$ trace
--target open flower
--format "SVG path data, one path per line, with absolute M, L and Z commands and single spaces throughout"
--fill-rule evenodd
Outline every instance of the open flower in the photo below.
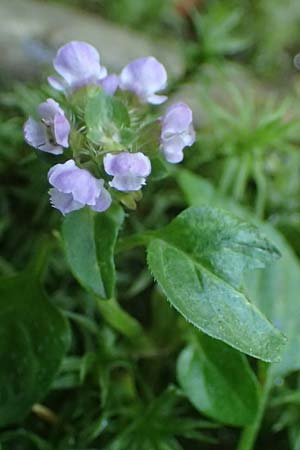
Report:
M 84 42 L 72 41 L 59 49 L 53 62 L 53 66 L 60 77 L 49 77 L 48 80 L 52 87 L 58 90 L 72 92 L 77 89 L 84 86 L 99 84 L 107 76 L 107 72 L 106 68 L 100 65 L 100 57 L 98 51 L 91 45 Z
M 80 209 L 86 205 L 90 206 L 93 210 L 100 212 L 105 211 L 111 204 L 111 197 L 109 193 L 104 187 L 104 180 L 97 179 L 89 172 L 76 166 L 74 160 L 69 160 L 63 164 L 58 164 L 51 168 L 48 174 L 49 183 L 55 188 L 49 190 L 50 196 L 50 201 L 53 207 L 61 211 L 64 215 L 72 211 Z
M 57 155 L 63 153 L 63 149 L 68 147 L 68 141 L 70 130 L 70 124 L 65 116 L 64 111 L 60 108 L 59 104 L 52 99 L 48 99 L 47 101 L 39 105 L 38 109 L 38 113 L 42 121 L 39 122 L 30 117 L 26 122 L 24 126 L 24 137 L 26 142 L 33 147 L 42 151 Z
M 161 143 L 161 149 L 167 161 L 171 163 L 178 163 L 182 161 L 184 156 L 183 151 L 184 147 L 192 145 L 195 141 L 195 133 L 192 122 L 193 118 L 192 111 L 189 106 L 182 102 L 179 102 L 169 107 L 166 112 L 162 120 Z
M 117 190 L 127 192 L 140 190 L 146 181 L 146 177 L 151 173 L 151 164 L 149 158 L 140 152 L 136 153 L 123 152 L 118 154 L 107 154 L 104 159 L 104 167 L 107 174 L 112 175 L 114 179 L 108 184 Z
M 160 91 L 166 87 L 167 79 L 167 74 L 163 65 L 153 57 L 145 57 L 136 60 L 127 65 L 122 71 L 120 75 L 120 88 L 134 93 L 139 97 L 142 102 L 154 104 L 162 104 L 168 97 L 161 95 L 156 95 L 156 92 Z

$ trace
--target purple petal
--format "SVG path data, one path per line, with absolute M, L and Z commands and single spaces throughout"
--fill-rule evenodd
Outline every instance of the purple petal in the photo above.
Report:
M 174 136 L 166 140 L 162 141 L 162 151 L 164 155 L 166 160 L 171 163 L 178 163 L 182 161 L 184 156 L 183 153 L 183 149 L 185 145 L 180 135 L 176 136 L 175 134 Z
M 101 192 L 99 196 L 96 201 L 96 204 L 90 207 L 93 209 L 93 210 L 98 212 L 102 212 L 108 209 L 110 206 L 112 202 L 111 196 L 109 192 L 103 187 L 102 186 Z
M 56 114 L 64 115 L 64 111 L 62 110 L 57 102 L 50 98 L 51 99 L 47 99 L 47 101 L 42 103 L 38 106 L 38 112 L 39 116 L 47 121 L 53 121 Z
M 167 100 L 168 97 L 163 95 L 154 95 L 156 94 L 147 97 L 147 99 L 148 103 L 156 105 L 159 105 L 163 103 Z
M 162 137 L 172 134 L 179 134 L 184 132 L 188 130 L 192 124 L 193 117 L 191 109 L 185 103 L 181 102 L 173 105 L 168 108 L 163 118 L 162 123 Z
M 94 84 L 106 76 L 107 72 L 105 68 L 100 66 L 100 58 L 96 49 L 91 45 L 84 42 L 72 41 L 59 49 L 53 63 L 55 69 L 59 75 L 61 75 L 71 89 L 76 89 L 85 85 Z M 50 79 L 51 84 L 57 85 L 57 80 Z M 59 89 L 61 83 L 58 83 Z
M 193 118 L 191 109 L 185 103 L 181 102 L 173 105 L 168 108 L 162 120 L 161 145 L 161 149 L 167 161 L 173 163 L 181 162 L 183 158 L 183 151 L 184 147 L 193 145 L 195 138 L 195 133 L 192 122 Z
M 151 172 L 151 164 L 149 158 L 140 152 L 136 153 L 123 152 L 115 155 L 111 154 L 107 154 L 104 159 L 104 166 L 106 173 L 113 176 L 118 175 L 125 176 L 144 177 L 148 176 Z
M 70 125 L 68 121 L 65 116 L 60 114 L 56 114 L 54 118 L 54 131 L 55 139 L 56 143 L 66 148 L 69 146 L 68 137 L 69 139 L 70 129 Z
M 101 191 L 101 185 L 97 179 L 90 174 L 87 170 L 78 168 L 75 164 L 74 160 L 69 160 L 63 164 L 58 164 L 51 168 L 48 174 L 48 178 L 51 185 L 56 188 L 61 192 L 66 193 L 71 193 L 74 200 L 83 204 L 91 205 L 95 205 Z
M 76 210 L 80 209 L 84 207 L 84 204 L 81 203 L 74 200 L 72 194 L 70 193 L 65 193 L 61 192 L 54 188 L 53 188 L 49 190 L 50 198 L 50 202 L 53 207 L 57 209 L 64 215 Z
M 44 152 L 53 154 L 54 155 L 59 155 L 63 153 L 63 148 L 60 146 L 46 142 L 45 144 L 41 145 L 38 149 Z
M 50 143 L 46 131 L 46 127 L 41 123 L 36 121 L 30 117 L 26 122 L 24 126 L 24 137 L 26 142 L 33 147 L 41 151 L 54 154 L 55 155 L 62 154 L 64 150 L 60 146 Z
M 67 84 L 64 80 L 57 77 L 51 76 L 50 75 L 47 79 L 50 85 L 55 89 L 59 91 L 65 91 L 67 88 Z
M 24 126 L 24 136 L 25 140 L 27 143 L 35 148 L 39 148 L 41 145 L 45 143 L 46 139 L 45 132 L 45 128 L 42 123 L 35 121 L 31 116 L 26 122 Z
M 153 57 L 147 57 L 145 58 L 141 58 L 134 61 L 127 65 L 122 71 L 120 77 L 120 88 L 123 90 L 127 90 L 136 94 L 142 101 L 157 104 L 161 103 L 166 99 L 160 96 L 156 97 L 154 94 L 158 91 L 160 91 L 166 87 L 167 79 L 167 74 L 164 66 Z
M 196 136 L 195 133 L 195 131 L 192 124 L 191 124 L 189 128 L 186 133 L 184 133 L 181 135 L 185 146 L 191 146 L 194 144 Z
M 68 139 L 70 131 L 70 125 L 64 114 L 64 111 L 60 108 L 59 104 L 52 99 L 47 99 L 47 101 L 39 105 L 38 109 L 38 113 L 43 120 L 45 121 L 45 125 L 41 126 L 47 126 L 50 128 L 49 132 L 53 133 L 55 139 L 55 143 L 59 146 L 68 147 Z
M 109 182 L 110 186 L 120 191 L 127 192 L 140 190 L 142 186 L 146 184 L 146 178 L 137 176 L 124 176 L 116 175 L 111 182 Z
M 111 74 L 107 76 L 100 82 L 103 88 L 103 89 L 108 95 L 113 96 L 117 89 L 119 85 L 119 77 L 115 74 Z

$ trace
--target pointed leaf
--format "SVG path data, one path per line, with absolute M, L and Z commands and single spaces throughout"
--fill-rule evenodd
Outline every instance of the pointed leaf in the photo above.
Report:
M 278 256 L 278 252 L 257 230 L 254 226 L 242 222 L 224 211 L 208 208 L 189 208 L 178 216 L 170 225 L 154 233 L 155 237 L 148 246 L 148 261 L 150 269 L 170 302 L 188 321 L 207 334 L 221 340 L 237 349 L 250 355 L 268 361 L 278 360 L 285 340 L 280 331 L 275 328 L 246 297 L 240 288 L 244 269 L 262 268 L 267 262 Z
M 299 302 L 300 268 L 299 260 L 289 245 L 281 234 L 269 225 L 263 227 L 265 233 L 276 243 L 282 254 L 282 258 L 269 267 L 262 273 L 256 271 L 247 275 L 245 280 L 247 292 L 267 317 L 275 323 L 278 328 L 284 332 L 287 337 L 287 342 L 279 362 L 273 364 L 271 369 L 274 375 L 279 376 L 285 376 L 291 372 L 300 369 L 300 357 L 299 353 L 300 343 L 300 306 Z
M 300 309 L 298 289 L 300 285 L 300 265 L 299 260 L 281 233 L 269 224 L 263 223 L 247 210 L 228 198 L 220 195 L 209 181 L 186 170 L 181 169 L 177 174 L 176 178 L 183 191 L 190 206 L 214 205 L 219 206 L 233 212 L 240 217 L 254 223 L 274 242 L 281 253 L 282 257 L 264 270 L 251 273 L 246 276 L 246 287 L 251 297 L 267 317 L 274 322 L 287 337 L 287 342 L 284 348 L 280 362 L 273 364 L 271 369 L 275 375 L 284 376 L 292 371 L 300 369 L 300 354 L 298 350 L 300 343 Z
M 40 401 L 46 393 L 58 369 L 64 355 L 68 347 L 70 338 L 68 325 L 62 314 L 47 299 L 37 281 L 29 277 L 26 273 L 9 278 L 0 280 L 0 413 L 0 425 L 5 426 L 23 419 L 34 403 Z
M 104 299 L 110 298 L 114 295 L 115 283 L 114 249 L 119 230 L 123 222 L 124 216 L 123 210 L 117 205 L 112 205 L 109 210 L 103 213 L 94 213 L 88 208 L 81 209 L 70 214 L 65 218 L 62 229 L 66 255 L 70 267 L 74 275 L 86 290 Z
M 200 333 L 192 344 L 188 345 L 181 353 L 177 362 L 177 375 L 180 385 L 191 402 L 199 411 L 225 424 L 236 426 L 243 426 L 252 422 L 257 411 L 258 403 L 258 384 L 245 356 L 223 343 Z

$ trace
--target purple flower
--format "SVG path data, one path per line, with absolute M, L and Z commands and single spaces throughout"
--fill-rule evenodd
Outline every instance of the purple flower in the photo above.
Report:
M 33 147 L 42 151 L 57 155 L 63 153 L 63 148 L 68 148 L 68 141 L 70 130 L 70 125 L 58 103 L 51 99 L 48 99 L 47 101 L 39 105 L 38 110 L 37 110 L 41 120 L 39 123 L 30 117 L 26 122 L 24 126 L 24 137 L 26 142 Z
M 192 145 L 195 141 L 195 133 L 192 122 L 192 111 L 184 102 L 179 102 L 169 107 L 166 112 L 162 120 L 161 143 L 161 149 L 167 161 L 171 163 L 178 163 L 182 161 L 184 156 L 183 151 L 184 147 Z
M 82 208 L 86 205 L 88 205 L 94 210 L 100 212 L 105 211 L 111 204 L 111 197 L 109 193 L 104 187 L 104 180 L 97 179 L 86 170 L 76 166 L 74 160 L 69 160 L 63 164 L 58 164 L 52 167 L 48 173 L 48 178 L 50 183 L 54 188 L 49 190 L 50 196 L 50 201 L 53 207 L 61 211 L 63 215 Z
M 167 79 L 167 74 L 164 66 L 153 57 L 144 57 L 136 60 L 127 65 L 122 71 L 120 77 L 120 88 L 134 93 L 140 98 L 142 102 L 154 104 L 162 104 L 167 98 L 166 96 L 156 95 L 156 92 L 160 91 L 166 87 Z
M 100 57 L 97 50 L 91 45 L 84 42 L 72 41 L 65 45 L 59 49 L 53 62 L 53 66 L 60 77 L 49 77 L 48 80 L 52 87 L 58 90 L 71 92 L 83 86 L 99 84 L 101 80 L 107 76 L 107 72 L 106 68 L 100 65 Z
M 151 164 L 149 158 L 142 153 L 135 153 L 124 152 L 117 154 L 107 154 L 104 159 L 104 167 L 107 174 L 112 175 L 114 179 L 108 184 L 117 190 L 127 192 L 140 190 L 146 181 L 146 177 L 151 173 Z

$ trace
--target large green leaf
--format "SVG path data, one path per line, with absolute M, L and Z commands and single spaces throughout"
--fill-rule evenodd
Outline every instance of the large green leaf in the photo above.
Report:
M 263 227 L 264 231 L 278 247 L 282 254 L 282 258 L 266 269 L 263 273 L 255 272 L 246 276 L 246 288 L 252 298 L 264 313 L 280 329 L 284 332 L 287 337 L 287 342 L 281 359 L 278 363 L 274 363 L 271 369 L 274 375 L 279 376 L 284 376 L 292 371 L 300 369 L 300 356 L 299 352 L 300 344 L 300 311 L 299 294 L 298 290 L 300 285 L 300 266 L 298 258 L 284 238 L 275 230 L 271 226 L 267 225 Z
M 287 341 L 280 362 L 271 365 L 274 374 L 283 376 L 294 370 L 300 370 L 300 354 L 298 350 L 300 346 L 300 307 L 298 289 L 300 285 L 300 266 L 298 258 L 280 232 L 269 224 L 258 221 L 256 217 L 247 210 L 231 200 L 220 195 L 208 181 L 185 170 L 180 170 L 177 174 L 177 179 L 190 206 L 201 206 L 208 204 L 222 207 L 234 212 L 238 216 L 254 223 L 274 242 L 281 253 L 282 257 L 263 271 L 256 271 L 246 276 L 246 287 L 251 297 L 265 314 L 271 320 L 282 330 L 287 337 Z
M 0 425 L 5 426 L 20 420 L 28 413 L 32 405 L 43 397 L 47 391 L 58 369 L 69 343 L 69 329 L 66 321 L 62 314 L 48 301 L 38 282 L 26 273 L 16 276 L 0 280 L 0 413 Z
M 199 411 L 223 423 L 236 426 L 243 426 L 252 422 L 256 414 L 258 405 L 258 386 L 254 375 L 244 355 L 221 342 L 199 333 L 192 344 L 188 345 L 181 353 L 177 362 L 177 375 L 180 385 L 191 402 Z
M 118 233 L 124 218 L 124 211 L 117 205 L 112 205 L 109 210 L 103 213 L 94 213 L 89 208 L 85 208 L 67 215 L 64 221 L 62 230 L 64 239 L 66 256 L 72 271 L 74 275 L 82 285 L 85 288 L 92 293 L 104 299 L 110 298 L 114 295 L 115 281 L 114 249 Z
M 259 268 L 278 256 L 277 250 L 259 233 L 255 227 L 243 222 L 226 212 L 211 208 L 189 208 L 182 213 L 165 228 L 156 232 L 148 247 L 148 261 L 150 269 L 170 302 L 188 321 L 207 334 L 224 342 L 243 352 L 266 361 L 278 360 L 285 340 L 280 331 L 275 328 L 247 298 L 240 287 L 244 270 Z
M 85 116 L 88 132 L 88 138 L 97 143 L 108 143 L 108 139 L 121 144 L 123 140 L 128 141 L 128 128 L 130 124 L 130 118 L 127 110 L 121 101 L 114 97 L 108 95 L 102 90 L 91 92 L 86 104 Z

